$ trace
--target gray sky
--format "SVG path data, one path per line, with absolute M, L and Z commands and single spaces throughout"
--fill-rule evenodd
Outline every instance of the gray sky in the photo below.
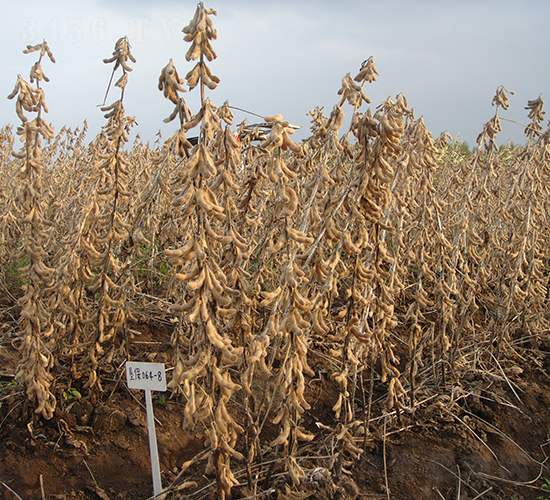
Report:
M 309 134 L 309 110 L 323 105 L 327 116 L 337 101 L 341 80 L 348 72 L 355 77 L 363 60 L 372 55 L 380 75 L 378 81 L 364 87 L 374 107 L 388 97 L 403 92 L 418 119 L 421 115 L 435 138 L 445 130 L 472 145 L 485 122 L 495 114 L 491 102 L 497 87 L 503 85 L 516 93 L 510 97 L 510 109 L 500 116 L 527 124 L 526 100 L 550 95 L 550 5 L 549 1 L 469 0 L 337 0 L 274 0 L 267 2 L 248 0 L 205 0 L 205 6 L 218 11 L 213 20 L 219 39 L 212 44 L 219 57 L 210 64 L 211 71 L 222 79 L 217 89 L 206 95 L 218 106 L 228 99 L 230 104 L 263 115 L 279 113 L 304 129 L 295 136 L 302 140 Z M 50 113 L 46 117 L 58 131 L 63 125 L 78 127 L 86 118 L 90 126 L 89 139 L 96 135 L 105 121 L 97 105 L 102 103 L 112 68 L 101 61 L 111 55 L 117 38 L 128 35 L 136 61 L 125 94 L 126 113 L 135 116 L 142 139 L 152 141 L 160 128 L 165 139 L 177 126 L 176 122 L 167 125 L 161 121 L 172 112 L 173 106 L 157 89 L 158 75 L 171 57 L 182 77 L 194 66 L 183 57 L 190 44 L 183 41 L 181 30 L 193 17 L 197 2 L 178 0 L 22 0 L 14 2 L 1 1 L 3 12 L 0 19 L 2 50 L 1 96 L 10 94 L 19 73 L 27 79 L 37 54 L 22 54 L 25 45 L 47 41 L 58 63 L 43 62 L 43 70 L 51 81 L 43 84 Z M 0 125 L 18 123 L 13 102 L 5 98 L 0 99 Z M 499 142 L 524 140 L 522 126 L 504 122 Z M 184 95 L 190 108 L 196 112 L 199 100 L 198 88 Z M 253 123 L 257 118 L 235 111 L 236 124 L 246 118 Z M 108 103 L 119 97 L 117 88 L 108 96 Z

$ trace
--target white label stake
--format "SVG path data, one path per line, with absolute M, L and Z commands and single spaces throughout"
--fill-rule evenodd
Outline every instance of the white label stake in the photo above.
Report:
M 145 391 L 146 407 L 149 442 L 151 460 L 154 496 L 158 495 L 162 489 L 160 469 L 154 419 L 151 391 L 153 390 L 161 392 L 166 392 L 166 381 L 164 364 L 158 363 L 136 362 L 127 362 L 126 367 L 127 381 L 129 389 L 140 389 Z

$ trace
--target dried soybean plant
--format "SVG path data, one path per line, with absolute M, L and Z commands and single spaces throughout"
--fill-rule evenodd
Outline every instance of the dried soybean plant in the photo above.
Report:
M 442 213 L 444 209 L 434 195 L 435 191 L 430 180 L 430 168 L 434 167 L 435 144 L 432 139 L 424 134 L 424 140 L 413 145 L 415 150 L 424 154 L 412 153 L 411 160 L 416 155 L 417 166 L 422 168 L 420 184 L 417 192 L 423 196 L 421 212 L 422 221 L 417 221 L 418 225 L 415 257 L 407 264 L 415 269 L 418 274 L 416 285 L 415 305 L 406 314 L 414 321 L 413 328 L 419 328 L 418 319 L 427 311 L 437 311 L 437 321 L 423 321 L 425 330 L 424 342 L 420 343 L 422 337 L 411 336 L 411 367 L 411 401 L 414 401 L 414 376 L 417 364 L 422 364 L 422 354 L 421 345 L 429 348 L 425 354 L 430 360 L 432 383 L 441 391 L 445 391 L 448 375 L 448 352 L 452 344 L 457 344 L 458 340 L 452 342 L 450 338 L 456 331 L 455 319 L 457 306 L 457 270 L 460 245 L 459 238 L 461 233 L 453 239 L 448 239 L 445 230 L 447 226 Z M 426 287 L 430 293 L 428 297 Z
M 343 408 L 344 422 L 352 423 L 354 409 L 354 398 L 347 389 L 349 373 L 357 372 L 358 362 L 345 331 L 339 330 L 332 335 L 327 335 L 331 330 L 328 324 L 341 320 L 348 313 L 341 306 L 353 293 L 353 285 L 346 290 L 354 259 L 369 244 L 365 218 L 356 207 L 356 200 L 351 201 L 366 169 L 365 155 L 361 155 L 355 171 L 341 161 L 342 157 L 357 159 L 345 135 L 341 141 L 336 135 L 343 122 L 342 104 L 348 100 L 354 107 L 353 123 L 357 123 L 357 111 L 363 102 L 370 102 L 358 85 L 347 75 L 343 81 L 340 103 L 334 108 L 329 119 L 324 117 L 319 109 L 312 111 L 314 138 L 306 142 L 304 150 L 309 153 L 305 162 L 319 162 L 308 177 L 293 185 L 293 191 L 305 197 L 304 208 L 293 229 L 285 218 L 286 231 L 282 231 L 268 251 L 282 257 L 269 262 L 273 267 L 281 269 L 278 286 L 271 292 L 264 292 L 263 305 L 271 308 L 267 327 L 271 335 L 278 334 L 272 352 L 280 357 L 278 383 L 281 388 L 282 403 L 274 423 L 282 423 L 279 437 L 271 444 L 283 444 L 283 456 L 287 455 L 287 469 L 294 485 L 298 483 L 306 476 L 293 457 L 297 450 L 297 439 L 310 441 L 315 436 L 300 429 L 298 421 L 309 406 L 303 395 L 303 372 L 311 377 L 314 373 L 308 365 L 307 356 L 311 334 L 337 344 L 342 340 L 346 345 L 331 351 L 342 361 L 342 371 L 334 377 L 342 386 L 342 393 L 334 409 L 339 417 Z M 337 430 L 337 439 L 350 451 L 358 453 L 346 424 Z M 289 173 L 280 167 L 281 175 L 273 177 L 272 182 L 289 182 Z M 348 316 L 350 328 L 355 325 L 357 317 L 353 311 Z M 362 66 L 371 69 L 375 67 L 371 58 Z M 335 305 L 340 308 L 337 316 L 333 316 Z M 343 302 L 339 297 L 342 290 L 346 293 Z M 313 144 L 322 151 L 310 151 Z M 297 176 L 290 169 L 291 179 Z M 364 275 L 365 282 L 371 277 Z M 317 206 L 322 199 L 321 207 Z
M 399 360 L 395 352 L 391 335 L 397 324 L 395 313 L 396 298 L 403 285 L 398 261 L 403 246 L 400 240 L 392 235 L 400 230 L 403 223 L 400 218 L 390 215 L 400 207 L 394 206 L 394 191 L 400 169 L 396 160 L 401 152 L 401 138 L 405 130 L 406 120 L 410 114 L 405 97 L 399 94 L 395 102 L 390 98 L 383 102 L 373 117 L 378 122 L 377 135 L 373 140 L 372 149 L 364 151 L 364 160 L 369 166 L 358 187 L 358 199 L 359 213 L 364 217 L 364 223 L 369 225 L 369 243 L 371 250 L 362 254 L 361 264 L 362 271 L 357 262 L 357 268 L 364 281 L 363 302 L 359 301 L 362 313 L 354 322 L 358 324 L 351 332 L 357 340 L 367 344 L 368 350 L 364 359 L 371 362 L 371 370 L 376 359 L 380 358 L 381 368 L 381 381 L 386 382 L 389 377 L 387 404 L 388 409 L 401 405 L 400 398 L 406 393 L 401 382 L 398 366 Z M 370 417 L 372 390 L 369 389 L 366 424 Z M 357 292 L 357 298 L 362 296 Z
M 53 377 L 50 371 L 54 362 L 52 352 L 55 348 L 51 314 L 50 293 L 55 269 L 47 265 L 49 255 L 48 240 L 51 229 L 50 224 L 44 217 L 45 207 L 42 185 L 44 165 L 41 143 L 42 139 L 49 140 L 54 137 L 53 128 L 44 120 L 42 113 L 48 111 L 45 101 L 45 94 L 40 85 L 42 81 L 49 81 L 43 72 L 41 64 L 43 58 L 46 54 L 51 62 L 56 62 L 45 40 L 42 44 L 27 47 L 24 53 L 39 52 L 39 58 L 30 70 L 30 84 L 19 75 L 14 91 L 7 98 L 12 99 L 16 97 L 16 112 L 22 123 L 17 129 L 17 134 L 24 144 L 21 150 L 11 154 L 21 160 L 20 164 L 18 193 L 15 202 L 16 217 L 21 227 L 21 246 L 15 258 L 26 263 L 19 270 L 21 278 L 27 281 L 23 286 L 25 294 L 17 301 L 21 307 L 20 320 L 21 356 L 16 373 L 16 378 L 24 387 L 29 400 L 36 405 L 35 412 L 47 419 L 52 418 L 56 405 L 56 399 L 51 389 Z M 33 120 L 28 119 L 24 112 L 37 113 Z
M 495 299 L 495 315 L 491 331 L 491 340 L 495 342 L 496 352 L 500 353 L 504 341 L 509 342 L 514 335 L 534 335 L 548 328 L 548 316 L 545 312 L 547 297 L 546 289 L 548 281 L 544 271 L 548 256 L 545 242 L 548 237 L 548 223 L 547 219 L 548 191 L 546 187 L 548 179 L 548 154 L 543 135 L 540 134 L 542 117 L 544 116 L 542 95 L 537 100 L 529 102 L 526 108 L 530 110 L 529 117 L 532 121 L 525 130 L 528 143 L 524 150 L 519 152 L 513 161 L 512 179 L 502 204 L 502 218 L 506 226 L 505 239 L 500 242 L 499 256 L 501 268 L 498 284 L 498 295 Z M 539 134 L 539 139 L 533 140 L 535 134 Z
M 363 378 L 363 365 L 370 362 L 372 371 L 376 359 L 380 356 L 383 382 L 391 372 L 390 388 L 398 385 L 398 395 L 403 392 L 398 377 L 399 373 L 390 364 L 396 360 L 386 329 L 395 327 L 393 297 L 399 289 L 395 261 L 388 249 L 386 233 L 393 230 L 388 224 L 393 194 L 392 189 L 396 173 L 394 162 L 400 150 L 399 142 L 404 130 L 407 111 L 405 99 L 400 94 L 395 104 L 389 97 L 373 116 L 369 110 L 365 113 L 354 113 L 351 128 L 360 147 L 359 152 L 352 161 L 356 170 L 348 173 L 354 180 L 351 186 L 352 190 L 345 203 L 340 224 L 328 231 L 329 235 L 336 238 L 346 258 L 340 273 L 345 300 L 338 314 L 335 334 L 329 336 L 329 340 L 335 342 L 335 352 L 342 361 L 342 372 L 334 377 L 342 386 L 340 397 L 334 408 L 338 418 L 342 413 L 346 427 L 350 426 L 355 419 L 354 403 L 358 373 Z M 361 82 L 374 80 L 377 73 L 371 57 L 363 65 L 355 80 Z M 363 399 L 365 420 L 369 420 L 370 396 L 368 403 Z M 348 443 L 342 442 L 344 449 L 357 453 L 348 436 Z M 348 392 L 348 379 L 354 382 Z M 355 105 L 355 99 L 351 99 L 350 104 Z
M 366 257 L 365 249 L 370 249 L 368 227 L 375 223 L 387 229 L 382 220 L 383 211 L 388 208 L 391 194 L 387 195 L 382 205 L 359 203 L 358 199 L 365 194 L 374 161 L 378 161 L 390 146 L 370 145 L 369 138 L 379 136 L 372 115 L 366 113 L 363 128 L 367 137 L 361 137 L 364 148 L 357 156 L 347 142 L 347 135 L 341 141 L 336 136 L 343 119 L 342 104 L 347 100 L 355 107 L 352 121 L 357 130 L 360 119 L 356 113 L 363 102 L 370 102 L 359 86 L 353 83 L 349 75 L 344 78 L 342 88 L 339 94 L 343 96 L 328 120 L 324 120 L 319 109 L 312 113 L 317 145 L 325 143 L 326 147 L 318 168 L 310 179 L 303 181 L 308 198 L 298 231 L 287 225 L 286 232 L 292 239 L 290 248 L 283 232 L 274 244 L 270 252 L 281 252 L 283 259 L 272 261 L 281 271 L 279 286 L 272 292 L 265 292 L 263 305 L 271 307 L 268 329 L 283 338 L 275 342 L 274 353 L 278 352 L 280 343 L 279 382 L 281 386 L 282 403 L 274 423 L 283 423 L 279 436 L 271 445 L 284 445 L 283 456 L 287 455 L 287 468 L 293 484 L 297 484 L 306 476 L 292 456 L 297 450 L 297 439 L 310 440 L 315 436 L 300 429 L 297 422 L 309 405 L 300 390 L 304 376 L 298 369 L 309 375 L 313 375 L 307 360 L 310 327 L 314 334 L 327 339 L 335 345 L 332 353 L 342 361 L 342 371 L 333 377 L 342 387 L 340 397 L 334 407 L 337 418 L 343 415 L 342 423 L 335 434 L 343 449 L 356 454 L 360 453 L 349 431 L 354 419 L 355 404 L 354 389 L 348 392 L 348 375 L 356 382 L 358 369 L 365 351 L 355 346 L 366 344 L 369 338 L 360 331 L 364 324 L 358 325 L 367 315 L 369 292 L 358 285 L 370 283 L 373 277 L 365 268 L 358 256 Z M 405 108 L 401 96 L 395 108 L 400 110 L 391 116 L 395 122 L 382 131 L 383 143 L 397 144 L 403 129 Z M 331 151 L 343 152 L 353 159 L 351 169 L 336 160 L 330 171 L 326 168 Z M 327 335 L 334 317 L 334 323 L 345 322 L 331 335 Z M 316 206 L 317 198 L 326 200 L 321 216 Z M 372 57 L 363 66 L 359 79 L 365 67 L 374 68 Z M 376 178 L 376 192 L 380 194 L 382 186 Z M 310 261 L 314 266 L 314 271 L 306 276 Z M 315 280 L 320 283 L 319 292 L 313 292 Z M 334 191 L 327 196 L 326 189 L 335 184 Z M 312 228 L 318 240 L 307 235 Z M 376 163 L 374 170 L 384 174 Z M 326 233 L 327 244 L 320 245 Z M 340 310 L 333 316 L 336 303 Z M 285 256 L 293 266 L 285 265 Z M 378 154 L 372 157 L 371 146 Z M 390 168 L 387 162 L 382 167 Z
M 182 126 L 181 134 L 195 127 L 200 126 L 198 145 L 192 152 L 187 162 L 181 164 L 173 177 L 172 186 L 179 185 L 179 190 L 173 203 L 179 226 L 179 248 L 164 251 L 175 271 L 177 303 L 171 309 L 180 319 L 172 337 L 175 353 L 173 377 L 168 386 L 184 395 L 186 402 L 184 410 L 185 426 L 190 429 L 200 426 L 204 428 L 208 447 L 206 474 L 216 473 L 217 497 L 226 498 L 237 483 L 231 469 L 231 459 L 244 461 L 244 457 L 236 448 L 238 435 L 245 431 L 230 413 L 231 400 L 241 386 L 233 381 L 232 370 L 242 363 L 243 348 L 233 345 L 239 341 L 233 338 L 237 309 L 245 299 L 246 290 L 240 290 L 240 268 L 248 259 L 246 242 L 235 229 L 236 207 L 232 199 L 233 174 L 238 165 L 238 143 L 229 130 L 222 127 L 222 122 L 232 123 L 232 116 L 223 107 L 218 109 L 204 95 L 204 85 L 216 88 L 204 59 L 213 60 L 216 56 L 210 44 L 216 33 L 208 16 L 216 13 L 199 2 L 193 21 L 183 31 L 192 45 L 185 58 L 200 61 L 186 78 L 190 88 L 201 85 L 201 109 Z
M 81 207 L 81 218 L 64 240 L 65 252 L 58 273 L 57 316 L 56 321 L 64 347 L 63 356 L 70 360 L 72 379 L 79 379 L 87 375 L 83 388 L 102 388 L 100 370 L 111 371 L 109 364 L 118 350 L 124 357 L 128 333 L 126 321 L 130 316 L 127 298 L 134 286 L 132 273 L 125 273 L 129 263 L 122 262 L 121 245 L 129 236 L 130 224 L 127 220 L 127 205 L 130 194 L 128 190 L 129 163 L 123 152 L 124 145 L 128 140 L 128 133 L 135 120 L 125 114 L 123 103 L 124 92 L 128 79 L 128 74 L 132 69 L 128 64 L 128 60 L 135 62 L 128 39 L 124 37 L 117 40 L 112 57 L 103 61 L 107 64 L 114 62 L 113 75 L 118 68 L 122 68 L 122 74 L 115 84 L 121 91 L 121 96 L 113 103 L 101 108 L 108 120 L 94 144 L 93 164 L 88 174 L 91 178 L 90 189 L 86 191 L 85 203 Z M 117 338 L 122 331 L 124 335 L 122 342 Z
M 374 62 L 372 57 L 364 62 L 355 80 L 362 85 L 355 84 L 348 73 L 342 81 L 342 87 L 338 93 L 341 97 L 323 128 L 328 135 L 325 156 L 321 162 L 317 175 L 313 177 L 314 185 L 312 194 L 324 200 L 321 208 L 312 210 L 313 217 L 324 221 L 316 241 L 323 237 L 323 243 L 308 253 L 306 263 L 310 262 L 314 265 L 313 278 L 319 282 L 319 290 L 314 297 L 312 311 L 312 323 L 313 333 L 329 340 L 333 347 L 331 352 L 341 363 L 340 373 L 334 373 L 334 379 L 341 387 L 340 397 L 333 408 L 337 418 L 343 423 L 337 433 L 341 445 L 353 452 L 358 452 L 347 429 L 354 419 L 355 407 L 354 401 L 357 377 L 361 367 L 353 335 L 360 337 L 356 325 L 367 302 L 363 296 L 363 285 L 371 278 L 362 265 L 358 255 L 372 249 L 369 244 L 368 223 L 357 204 L 357 187 L 371 163 L 369 139 L 377 135 L 370 110 L 363 114 L 358 112 L 363 102 L 370 103 L 363 91 L 364 82 L 376 80 Z M 349 131 L 339 140 L 337 134 L 343 122 L 344 113 L 342 106 L 347 102 L 354 107 Z M 348 138 L 352 130 L 360 145 L 357 151 L 352 150 Z M 337 152 L 332 162 L 331 168 L 327 170 L 327 162 L 331 151 Z M 352 379 L 352 388 L 348 386 Z
M 452 253 L 452 267 L 458 272 L 457 289 L 455 293 L 458 298 L 457 320 L 452 343 L 451 365 L 454 365 L 455 353 L 460 343 L 459 337 L 466 334 L 470 336 L 477 334 L 472 328 L 474 316 L 479 306 L 487 306 L 486 298 L 493 295 L 491 290 L 495 288 L 494 262 L 499 259 L 500 239 L 507 233 L 506 224 L 507 213 L 498 213 L 505 199 L 503 194 L 507 192 L 510 179 L 495 142 L 497 133 L 500 129 L 499 109 L 507 110 L 509 106 L 507 94 L 514 94 L 500 85 L 497 89 L 493 102 L 496 107 L 495 115 L 484 127 L 477 139 L 479 147 L 469 159 L 459 169 L 464 178 L 460 181 L 456 178 L 451 181 L 455 184 L 455 189 L 446 196 L 447 212 L 452 217 L 444 223 L 453 229 L 452 241 L 454 249 Z
M 297 173 L 288 166 L 292 158 L 302 153 L 302 147 L 288 137 L 292 130 L 289 123 L 280 115 L 264 117 L 266 122 L 273 124 L 266 139 L 259 146 L 267 151 L 266 174 L 272 186 L 272 194 L 267 210 L 273 214 L 274 222 L 268 230 L 270 234 L 264 241 L 272 243 L 265 249 L 264 261 L 258 264 L 266 271 L 275 273 L 275 280 L 268 279 L 265 284 L 269 286 L 269 281 L 275 281 L 272 289 L 261 292 L 263 299 L 259 305 L 267 308 L 268 317 L 260 337 L 265 338 L 264 345 L 273 344 L 268 366 L 259 358 L 259 368 L 269 375 L 277 359 L 277 366 L 275 373 L 275 388 L 264 416 L 259 412 L 257 416 L 260 432 L 272 409 L 276 417 L 271 421 L 279 427 L 278 436 L 270 445 L 285 458 L 285 466 L 293 484 L 297 486 L 306 475 L 295 460 L 299 441 L 311 441 L 315 436 L 304 430 L 299 424 L 304 413 L 311 408 L 305 398 L 306 380 L 303 374 L 315 375 L 307 360 L 311 309 L 311 301 L 306 297 L 308 278 L 299 265 L 298 256 L 306 251 L 315 239 L 309 235 L 309 218 L 305 217 L 305 224 L 298 225 L 299 204 L 298 179 Z M 271 408 L 273 402 L 278 402 L 277 407 Z
M 425 315 L 434 304 L 431 298 L 433 283 L 436 278 L 434 248 L 441 244 L 448 249 L 449 245 L 442 231 L 438 229 L 436 212 L 439 208 L 434 199 L 435 188 L 432 184 L 433 171 L 437 168 L 435 160 L 437 150 L 433 139 L 422 118 L 410 122 L 402 137 L 403 150 L 399 158 L 401 165 L 399 182 L 393 190 L 396 214 L 399 219 L 395 233 L 391 238 L 393 256 L 395 260 L 395 268 L 398 272 L 402 283 L 400 292 L 396 299 L 406 307 L 404 317 L 401 321 L 406 330 L 404 340 L 408 348 L 408 364 L 403 374 L 404 386 L 408 391 L 409 410 L 414 412 L 417 393 L 424 390 L 421 382 L 420 387 L 416 385 L 418 369 L 424 366 L 425 351 L 435 326 L 433 321 L 428 321 Z

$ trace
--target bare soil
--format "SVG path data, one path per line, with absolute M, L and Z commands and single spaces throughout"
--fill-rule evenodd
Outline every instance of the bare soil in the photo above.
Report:
M 365 452 L 353 461 L 331 448 L 328 429 L 335 424 L 332 408 L 337 398 L 337 388 L 320 363 L 312 363 L 319 377 L 310 378 L 308 400 L 313 408 L 304 416 L 304 427 L 318 434 L 310 446 L 303 449 L 298 461 L 307 474 L 298 488 L 289 488 L 283 462 L 267 445 L 262 449 L 261 464 L 253 463 L 248 477 L 245 464 L 235 463 L 231 466 L 242 486 L 233 489 L 234 499 L 254 497 L 249 478 L 256 482 L 256 498 L 275 499 L 331 498 L 352 499 L 390 498 L 395 500 L 454 499 L 482 499 L 530 500 L 550 498 L 550 492 L 541 488 L 550 476 L 546 461 L 550 446 L 550 354 L 546 345 L 526 346 L 512 371 L 503 376 L 472 370 L 449 393 L 446 401 L 460 393 L 453 411 L 441 403 L 420 405 L 414 416 L 403 413 L 384 417 L 379 403 L 375 410 L 379 416 L 365 444 Z M 13 379 L 18 357 L 16 337 L 5 322 L 0 352 L 0 499 L 87 499 L 146 499 L 153 496 L 144 398 L 141 391 L 128 391 L 122 378 L 123 367 L 106 377 L 102 394 L 80 397 L 76 394 L 61 395 L 54 417 L 47 421 L 36 416 Z M 216 498 L 212 485 L 216 478 L 204 476 L 204 462 L 199 461 L 179 476 L 182 465 L 205 449 L 199 428 L 196 433 L 183 430 L 182 403 L 158 392 L 153 398 L 163 486 L 176 486 L 185 481 L 195 481 L 198 485 L 175 494 L 175 498 Z M 132 347 L 132 359 L 164 361 L 169 355 L 169 346 L 144 327 L 144 333 Z M 277 431 L 268 423 L 262 433 L 262 443 L 269 443 Z M 383 395 L 383 384 L 377 380 L 375 388 Z

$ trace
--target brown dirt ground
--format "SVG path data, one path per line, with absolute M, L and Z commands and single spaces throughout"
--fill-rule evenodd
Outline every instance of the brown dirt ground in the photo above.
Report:
M 316 426 L 317 421 L 329 426 L 334 423 L 332 408 L 338 390 L 324 372 L 310 387 L 309 399 L 312 409 L 304 417 L 304 428 L 318 433 L 317 448 L 304 448 L 304 457 L 298 461 L 309 474 L 295 494 L 286 489 L 282 463 L 263 467 L 257 491 L 273 491 L 257 498 L 295 500 L 306 498 L 423 500 L 428 499 L 483 499 L 530 500 L 550 498 L 550 493 L 540 489 L 550 474 L 545 462 L 550 445 L 550 354 L 547 347 L 538 345 L 525 351 L 525 360 L 518 360 L 518 369 L 508 375 L 520 402 L 504 378 L 473 371 L 464 376 L 461 389 L 469 395 L 460 399 L 459 409 L 450 414 L 437 405 L 423 405 L 413 418 L 402 413 L 400 420 L 388 418 L 385 439 L 383 421 L 379 420 L 379 432 L 367 440 L 365 451 L 356 461 L 347 456 L 343 462 L 322 457 L 335 456 L 328 439 L 323 439 L 324 430 Z M 17 498 L 7 487 L 24 500 L 42 498 L 41 481 L 46 499 L 145 499 L 153 496 L 144 399 L 141 391 L 129 391 L 115 374 L 104 386 L 104 393 L 94 398 L 61 398 L 54 416 L 49 422 L 36 417 L 13 381 L 17 352 L 12 346 L 14 335 L 2 331 L 4 340 L 0 344 L 0 493 L 0 500 Z M 183 431 L 182 403 L 155 393 L 154 406 L 163 485 L 167 486 L 175 480 L 183 463 L 204 450 L 201 435 Z M 198 487 L 183 491 L 181 498 L 217 498 L 211 489 L 201 490 L 215 479 L 204 476 L 204 461 L 189 468 L 174 484 L 187 480 L 197 481 Z M 155 360 L 162 360 L 170 349 L 145 328 L 139 342 L 159 342 L 155 344 L 133 344 L 133 359 L 146 359 L 144 351 L 158 350 Z M 235 499 L 251 497 L 254 493 L 248 488 L 243 464 L 235 463 L 232 467 L 242 485 L 233 489 Z M 266 446 L 262 458 L 265 464 L 276 457 Z M 267 444 L 277 430 L 268 426 L 263 432 Z M 269 470 L 273 474 L 266 485 L 263 479 Z

